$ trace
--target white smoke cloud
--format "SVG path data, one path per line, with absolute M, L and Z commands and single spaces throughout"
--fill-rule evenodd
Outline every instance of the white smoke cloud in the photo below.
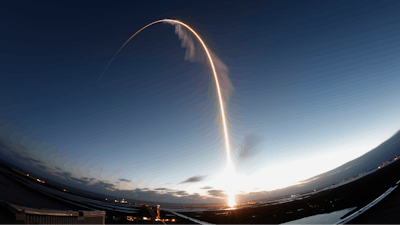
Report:
M 178 36 L 181 41 L 182 39 L 182 43 L 181 46 L 185 48 L 186 48 L 185 59 L 185 60 L 189 60 L 193 62 L 197 60 L 196 57 L 195 52 L 196 54 L 195 47 L 193 40 L 186 30 L 180 25 L 178 24 L 174 24 L 175 26 L 175 32 Z
M 166 22 L 175 26 L 175 32 L 179 38 L 182 42 L 181 47 L 186 48 L 185 59 L 193 62 L 198 62 L 206 64 L 209 64 L 209 60 L 206 56 L 205 52 L 201 45 L 199 44 L 196 45 L 194 41 L 190 32 L 185 28 L 179 24 L 171 22 Z M 233 90 L 233 86 L 231 81 L 228 75 L 229 71 L 227 66 L 223 63 L 221 59 L 214 54 L 209 48 L 208 50 L 213 60 L 214 64 L 219 80 L 221 90 L 224 97 L 225 102 L 228 103 L 229 98 Z M 201 48 L 197 51 L 196 50 L 197 48 Z

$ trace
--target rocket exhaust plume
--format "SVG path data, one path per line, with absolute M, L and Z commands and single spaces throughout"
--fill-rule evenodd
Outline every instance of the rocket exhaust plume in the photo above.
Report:
M 182 26 L 188 29 L 198 40 L 201 44 L 204 49 L 209 60 L 216 84 L 219 103 L 221 111 L 221 116 L 223 128 L 225 146 L 227 157 L 227 169 L 226 167 L 227 175 L 226 173 L 228 179 L 233 180 L 234 169 L 231 157 L 230 143 L 228 133 L 227 126 L 224 103 L 221 91 L 220 81 L 217 74 L 216 69 L 215 63 L 211 53 L 201 38 L 191 27 L 184 23 L 180 21 L 172 19 L 161 19 L 148 24 L 140 29 L 129 38 L 120 48 L 115 54 L 105 68 L 102 73 L 98 80 L 99 81 L 109 66 L 116 56 L 127 43 L 135 36 L 139 33 L 146 28 L 150 26 L 158 23 L 163 22 L 169 23 L 175 25 L 175 32 L 179 37 L 182 41 L 182 47 L 187 47 L 187 51 L 184 59 L 194 60 L 195 50 L 193 41 L 190 37 L 182 27 Z M 227 190 L 228 194 L 228 205 L 232 207 L 236 205 L 235 200 L 235 193 L 231 190 Z M 216 56 L 215 58 L 217 61 L 217 66 L 221 67 L 222 63 Z M 223 77 L 227 80 L 227 77 Z

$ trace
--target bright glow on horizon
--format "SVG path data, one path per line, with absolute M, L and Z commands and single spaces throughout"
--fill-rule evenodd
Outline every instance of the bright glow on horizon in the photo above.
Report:
M 115 57 L 126 44 L 135 36 L 143 30 L 148 27 L 154 24 L 162 22 L 166 22 L 174 24 L 178 24 L 185 27 L 194 34 L 199 41 L 203 47 L 206 53 L 210 63 L 215 80 L 216 84 L 219 102 L 221 110 L 221 115 L 223 127 L 225 146 L 227 157 L 227 167 L 229 174 L 231 175 L 227 176 L 233 180 L 233 176 L 235 172 L 232 164 L 231 153 L 229 138 L 227 127 L 226 116 L 225 114 L 224 103 L 221 92 L 220 87 L 218 76 L 215 67 L 214 62 L 209 51 L 207 47 L 201 38 L 191 27 L 184 23 L 180 21 L 171 19 L 161 19 L 163 20 L 158 20 L 148 24 L 140 29 L 129 38 L 121 47 L 115 54 L 106 67 L 103 71 L 101 75 L 98 80 L 99 81 L 106 70 Z M 228 195 L 228 204 L 232 207 L 236 205 L 235 196 L 232 190 L 228 190 L 227 189 Z M 229 189 L 232 187 L 229 185 Z
M 333 151 L 332 153 L 319 155 L 296 160 L 288 160 L 281 164 L 267 166 L 252 174 L 246 174 L 236 173 L 233 178 L 228 166 L 227 164 L 225 171 L 207 183 L 200 186 L 212 185 L 214 189 L 227 190 L 224 192 L 228 195 L 227 204 L 228 206 L 233 208 L 236 204 L 236 195 L 240 195 L 255 192 L 270 191 L 298 184 L 307 183 L 307 180 L 322 173 L 324 173 L 335 168 L 364 154 L 376 145 L 362 145 L 355 146 L 348 146 L 347 150 L 343 150 L 338 152 Z M 197 190 L 193 187 L 190 191 L 192 194 L 202 190 Z M 235 204 L 230 203 L 235 201 Z

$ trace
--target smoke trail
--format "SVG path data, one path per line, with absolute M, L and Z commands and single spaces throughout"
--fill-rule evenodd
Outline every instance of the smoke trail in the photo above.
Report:
M 258 153 L 254 151 L 256 147 L 262 141 L 262 137 L 260 135 L 253 133 L 249 133 L 251 134 L 246 135 L 243 141 L 239 146 L 239 159 L 244 159 L 249 158 Z
M 195 47 L 194 43 L 191 37 L 187 32 L 186 30 L 182 29 L 182 26 L 178 24 L 173 24 L 175 27 L 175 32 L 178 36 L 181 41 L 182 39 L 182 43 L 181 46 L 185 48 L 186 47 L 185 59 L 193 62 L 197 60 L 195 53 L 196 55 Z
M 168 21 L 164 23 L 169 23 L 175 27 L 175 32 L 179 38 L 182 42 L 180 47 L 186 48 L 185 56 L 185 60 L 188 60 L 192 62 L 198 62 L 206 64 L 210 64 L 201 48 L 200 51 L 196 51 L 197 47 L 194 42 L 190 33 L 179 24 L 172 22 Z M 211 54 L 216 71 L 219 77 L 220 85 L 226 106 L 229 102 L 229 97 L 230 97 L 234 88 L 230 79 L 228 75 L 229 71 L 228 68 L 216 54 L 209 50 L 210 54 Z

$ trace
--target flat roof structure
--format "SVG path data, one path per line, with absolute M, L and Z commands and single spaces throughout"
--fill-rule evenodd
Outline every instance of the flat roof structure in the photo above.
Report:
M 0 202 L 0 206 L 3 212 L 7 212 L 9 221 L 15 220 L 13 222 L 30 224 L 31 223 L 38 224 L 36 223 L 47 224 L 105 224 L 105 211 L 86 211 L 80 210 L 76 211 L 70 210 L 51 210 L 32 208 L 15 205 L 9 203 L 2 201 L 4 202 Z

